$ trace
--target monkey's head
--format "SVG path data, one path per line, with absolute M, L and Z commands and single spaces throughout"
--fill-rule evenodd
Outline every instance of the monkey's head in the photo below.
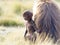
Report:
M 29 11 L 27 11 L 23 13 L 23 16 L 26 21 L 27 19 L 27 21 L 32 19 L 33 13 Z

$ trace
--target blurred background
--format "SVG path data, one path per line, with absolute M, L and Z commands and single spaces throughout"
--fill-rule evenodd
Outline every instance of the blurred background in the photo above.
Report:
M 32 10 L 33 4 L 33 0 L 0 0 L 0 26 L 22 26 L 23 28 L 24 24 L 24 21 L 22 15 L 25 10 Z M 60 0 L 57 0 L 55 1 L 60 2 Z
M 22 40 L 24 40 L 23 37 L 25 30 L 25 24 L 24 26 L 25 23 L 22 15 L 25 10 L 32 10 L 34 0 L 0 0 L 0 45 L 29 45 L 27 44 Z M 60 4 L 60 0 L 55 0 L 58 4 L 59 5 Z M 45 44 L 44 43 L 44 45 L 45 45 Z
M 0 0 L 0 25 L 3 26 L 24 26 L 24 24 L 23 20 L 22 15 L 25 10 L 32 10 L 33 0 Z

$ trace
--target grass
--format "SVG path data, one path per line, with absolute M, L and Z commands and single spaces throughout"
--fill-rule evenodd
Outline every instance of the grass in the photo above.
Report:
M 9 2 L 11 1 L 7 1 L 5 2 L 4 0 L 2 3 L 1 1 L 1 7 L 0 5 L 1 9 L 0 24 L 1 27 L 1 25 L 6 26 L 19 26 L 24 27 L 24 23 L 23 19 L 22 14 L 25 10 L 31 10 L 33 2 L 31 1 L 26 1 L 28 2 L 22 1 L 13 1 Z M 2 7 L 2 5 L 3 5 L 3 6 Z
M 13 9 L 16 14 L 20 14 L 24 12 L 26 10 L 31 10 L 33 3 L 31 0 L 30 2 L 28 1 L 26 2 L 19 2 L 14 4 Z
M 12 28 L 10 27 L 7 28 L 7 27 L 2 27 L 2 29 L 0 28 L 1 30 L 0 30 L 0 38 L 1 40 L 0 40 L 0 45 L 57 45 L 57 43 L 56 44 L 53 44 L 53 40 L 49 38 L 48 40 L 48 36 L 46 38 L 44 42 L 41 42 L 42 39 L 39 36 L 37 36 L 38 37 L 36 41 L 35 44 L 31 42 L 29 40 L 25 41 L 23 36 L 24 36 L 24 32 L 25 32 L 25 27 L 22 28 L 19 27 L 18 29 L 17 27 L 12 27 Z M 4 32 L 7 32 L 6 35 L 3 35 L 3 32 L 1 36 L 1 32 L 3 28 L 4 28 L 5 31 Z M 9 30 L 9 32 L 7 32 Z M 10 31 L 11 30 L 11 31 Z
M 10 16 L 3 16 L 5 17 L 1 16 L 0 17 L 0 26 L 19 26 L 24 27 L 24 23 L 22 18 L 21 18 L 17 16 L 12 16 L 11 18 L 11 14 Z M 22 21 L 20 20 L 22 19 Z

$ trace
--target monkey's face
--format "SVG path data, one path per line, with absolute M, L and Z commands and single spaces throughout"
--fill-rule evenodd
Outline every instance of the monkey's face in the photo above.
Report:
M 26 16 L 23 18 L 26 20 L 28 20 L 28 17 Z
M 24 16 L 24 19 L 27 21 L 31 19 L 31 17 L 29 16 Z

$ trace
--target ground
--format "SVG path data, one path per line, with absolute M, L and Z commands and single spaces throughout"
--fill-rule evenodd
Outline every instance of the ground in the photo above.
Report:
M 35 44 L 31 43 L 33 42 L 25 41 L 23 35 L 24 37 L 25 27 L 8 27 L 0 26 L 0 45 L 49 45 L 53 45 L 53 43 L 51 39 L 48 40 L 43 42 L 42 44 L 40 41 L 40 39 L 37 40 Z
M 0 45 L 21 45 L 19 44 L 24 45 L 23 40 L 25 39 L 23 37 L 25 28 L 17 27 L 0 27 Z

